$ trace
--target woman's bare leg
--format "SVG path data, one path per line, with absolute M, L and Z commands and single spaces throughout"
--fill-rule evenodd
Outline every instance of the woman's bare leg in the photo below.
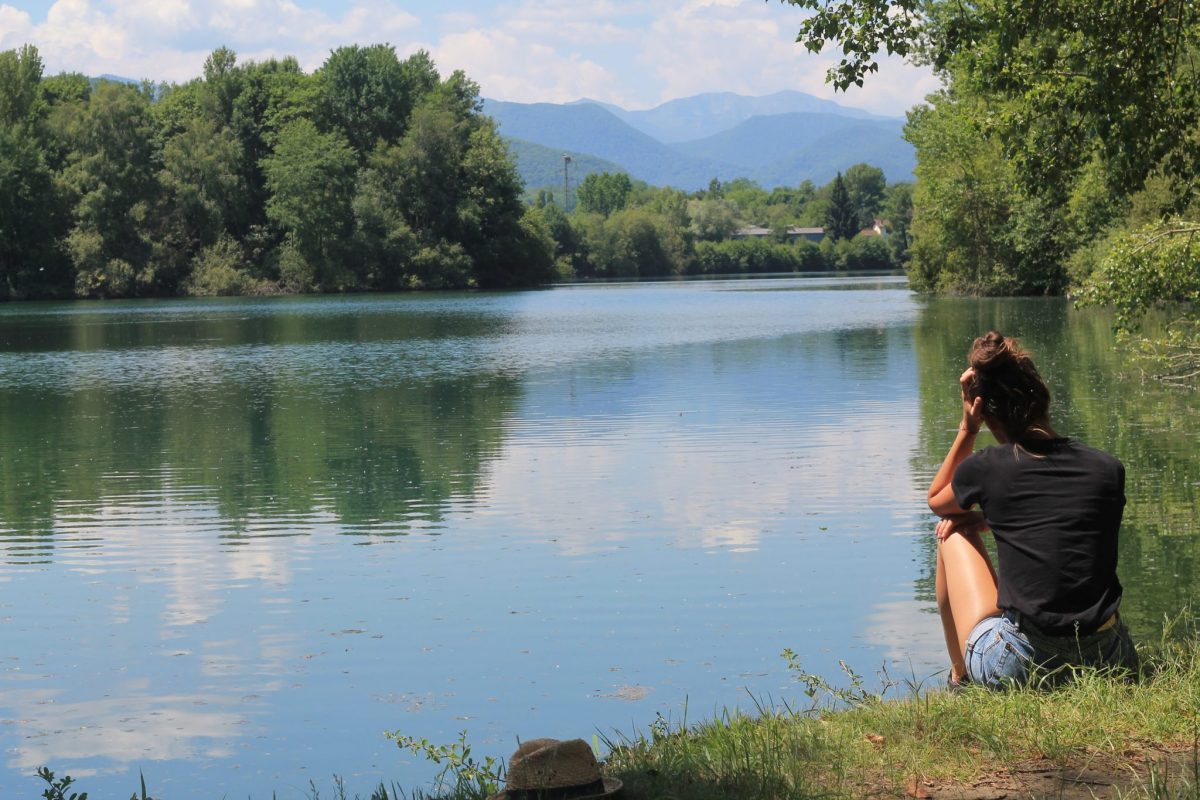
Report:
M 952 533 L 938 544 L 935 586 L 937 601 L 952 667 L 952 678 L 961 679 L 966 675 L 965 656 L 966 639 L 977 623 L 983 619 L 1000 613 L 997 603 L 997 579 L 989 557 L 979 534 Z

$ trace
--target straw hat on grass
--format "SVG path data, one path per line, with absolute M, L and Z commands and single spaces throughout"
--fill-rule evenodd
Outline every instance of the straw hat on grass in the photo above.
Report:
M 522 743 L 510 759 L 506 779 L 506 788 L 488 800 L 598 800 L 620 797 L 622 790 L 622 781 L 602 775 L 590 745 L 581 739 L 562 741 L 551 739 L 535 739 Z

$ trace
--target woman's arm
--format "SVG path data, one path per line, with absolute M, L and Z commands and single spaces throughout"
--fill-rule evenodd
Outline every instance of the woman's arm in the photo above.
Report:
M 977 397 L 972 399 L 969 395 L 968 388 L 974 380 L 974 369 L 967 369 L 960 377 L 960 386 L 963 409 L 963 413 L 956 438 L 934 478 L 928 492 L 929 507 L 934 513 L 943 518 L 963 514 L 967 511 L 959 506 L 952 490 L 951 483 L 955 470 L 973 451 L 975 439 L 982 423 L 982 399 Z

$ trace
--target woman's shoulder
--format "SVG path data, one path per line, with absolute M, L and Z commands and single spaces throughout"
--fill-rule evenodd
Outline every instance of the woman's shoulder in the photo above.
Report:
M 1120 460 L 1114 455 L 1104 450 L 1089 445 L 1079 440 L 1071 438 L 1062 439 L 1065 448 L 1074 453 L 1079 457 L 1093 460 L 1109 464 L 1115 466 L 1121 465 Z
M 1093 472 L 1102 472 L 1117 476 L 1123 480 L 1125 471 L 1123 463 L 1114 455 L 1108 452 L 1076 440 L 1070 439 L 1069 445 L 1076 458 Z

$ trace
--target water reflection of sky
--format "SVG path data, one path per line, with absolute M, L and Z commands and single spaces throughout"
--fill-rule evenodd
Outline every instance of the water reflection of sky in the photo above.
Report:
M 910 467 L 919 425 L 910 325 L 917 310 L 903 289 L 867 285 L 858 291 L 741 291 L 773 286 L 722 284 L 603 287 L 429 300 L 317 300 L 295 320 L 272 305 L 211 305 L 206 313 L 230 316 L 281 315 L 267 324 L 217 325 L 192 345 L 177 333 L 88 332 L 84 349 L 37 350 L 27 338 L 0 356 L 0 376 L 10 390 L 91 402 L 119 441 L 155 415 L 162 391 L 193 398 L 200 431 L 218 431 L 243 398 L 338 398 L 304 420 L 318 429 L 300 446 L 285 451 L 280 426 L 248 427 L 263 444 L 245 451 L 252 463 L 189 464 L 185 443 L 155 437 L 153 458 L 138 458 L 120 442 L 55 465 L 52 531 L 8 519 L 0 623 L 9 656 L 0 662 L 0 738 L 6 753 L 0 793 L 31 790 L 30 773 L 42 763 L 84 777 L 96 797 L 132 791 L 139 768 L 165 797 L 304 796 L 308 782 L 341 773 L 354 791 L 367 792 L 378 777 L 415 785 L 431 773 L 382 739 L 384 729 L 450 742 L 464 728 L 482 751 L 506 756 L 519 736 L 573 736 L 645 726 L 655 714 L 705 716 L 722 707 L 797 696 L 779 652 L 792 647 L 809 670 L 836 676 L 840 658 L 862 671 L 928 675 L 942 662 L 936 620 L 912 596 L 917 534 L 927 525 Z M 416 498 L 402 515 L 367 503 L 351 520 L 344 513 L 357 471 L 391 463 L 359 449 L 407 446 L 400 431 L 358 430 L 336 409 L 364 397 L 410 403 L 415 395 L 392 393 L 431 380 L 427 403 L 453 406 L 424 456 L 457 448 L 454 438 L 496 434 L 474 463 L 478 475 L 450 477 L 432 512 Z M 256 481 L 296 459 L 313 459 L 307 504 L 275 500 Z M 478 429 L 449 423 L 494 400 L 496 374 L 517 376 L 519 391 Z M 131 405 L 118 420 L 104 420 L 107 392 Z M 482 386 L 447 397 L 441 378 Z M 35 447 L 10 426 L 1 445 Z M 158 309 L 153 324 L 169 329 L 174 311 Z M 327 337 L 304 314 L 331 321 Z M 220 472 L 244 467 L 246 485 Z M 428 319 L 397 322 L 408 310 Z M 359 302 L 367 324 L 350 319 Z

